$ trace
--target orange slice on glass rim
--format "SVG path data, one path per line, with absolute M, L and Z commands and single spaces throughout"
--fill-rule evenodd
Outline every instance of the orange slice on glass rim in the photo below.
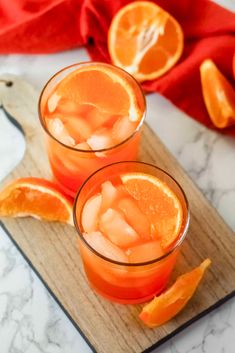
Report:
M 209 115 L 211 120 L 216 127 L 221 129 L 229 126 L 235 124 L 235 91 L 230 83 L 226 78 L 219 70 L 212 60 L 208 59 L 201 64 L 200 68 L 201 82 L 204 101 Z
M 200 265 L 190 272 L 189 272 L 178 277 L 175 283 L 168 289 L 159 296 L 155 297 L 152 301 L 144 306 L 139 316 L 142 321 L 149 327 L 151 328 L 162 325 L 171 319 L 181 311 L 188 302 L 193 295 L 197 288 L 207 268 L 211 263 L 211 259 L 205 259 Z
M 114 68 L 110 65 L 99 63 L 88 63 L 82 65 L 74 71 L 69 74 L 55 87 L 55 91 L 49 99 L 51 100 L 56 94 L 58 107 L 60 104 L 60 99 L 67 102 L 72 102 L 76 105 L 77 109 L 84 107 L 95 107 L 100 112 L 110 117 L 114 115 L 128 116 L 131 121 L 139 121 L 143 115 L 144 105 L 140 89 L 137 93 L 136 84 L 129 75 L 117 68 Z
M 0 216 L 19 217 L 24 217 L 29 216 L 50 221 L 58 221 L 68 223 L 73 225 L 72 214 L 72 202 L 65 196 L 61 192 L 54 183 L 40 178 L 30 177 L 25 178 L 21 178 L 14 181 L 3 189 L 0 193 Z
M 111 23 L 108 34 L 108 48 L 113 64 L 124 69 L 135 77 L 138 81 L 151 80 L 161 76 L 174 66 L 181 56 L 183 49 L 183 32 L 181 27 L 174 17 L 160 7 L 153 3 L 148 1 L 135 1 L 121 8 L 114 17 Z
M 168 186 L 168 185 L 156 177 L 142 173 L 129 173 L 121 175 L 121 179 L 126 189 L 137 202 L 140 209 L 149 219 L 154 227 L 157 235 L 161 240 L 161 244 L 164 249 L 168 248 L 176 241 L 180 234 L 183 220 L 183 210 L 180 201 L 176 195 Z

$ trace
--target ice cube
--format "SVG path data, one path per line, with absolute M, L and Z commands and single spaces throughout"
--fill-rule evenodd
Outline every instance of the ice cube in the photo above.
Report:
M 125 140 L 134 133 L 134 132 L 136 128 L 136 123 L 135 123 L 131 121 L 130 120 L 128 116 L 122 116 L 124 117 L 120 117 L 115 123 L 112 129 L 112 136 L 114 141 L 118 143 L 119 143 Z
M 62 123 L 64 123 L 64 116 L 60 113 L 56 111 L 55 112 L 47 114 L 48 115 L 44 116 L 44 119 L 48 119 L 46 120 L 52 119 L 50 120 L 54 119 L 58 119 L 61 120 Z
M 151 232 L 150 223 L 148 219 L 144 213 L 142 212 L 138 206 L 136 201 L 131 197 L 126 197 L 121 199 L 120 199 L 118 203 L 118 207 L 123 213 L 127 222 L 131 225 L 140 236 L 141 238 L 149 240 L 151 239 Z
M 87 200 L 83 208 L 82 213 L 82 218 L 81 220 L 82 226 L 85 232 L 92 232 L 97 230 L 98 226 L 98 219 L 102 201 L 102 197 L 101 194 L 96 194 Z
M 153 242 L 148 242 L 143 244 L 132 247 L 127 251 L 129 260 L 130 263 L 134 263 L 145 262 L 153 260 L 159 258 L 164 255 L 164 252 L 161 246 L 159 241 L 151 241 Z
M 66 116 L 65 119 L 64 118 L 66 128 L 70 135 L 78 142 L 82 142 L 87 140 L 92 134 L 92 130 L 88 123 L 81 117 L 77 116 Z
M 76 145 L 75 146 L 76 149 L 81 150 L 91 150 L 90 146 L 85 142 L 82 142 Z
M 103 129 L 98 130 L 92 135 L 87 139 L 87 142 L 92 149 L 92 150 L 96 150 L 105 149 L 110 147 L 114 145 L 111 135 L 109 130 L 105 128 L 101 128 Z
M 99 253 L 106 257 L 116 261 L 123 262 L 128 262 L 128 258 L 126 254 L 119 247 L 115 245 L 109 240 L 101 233 L 101 232 L 97 231 L 96 232 L 84 233 L 83 235 L 88 244 Z
M 48 127 L 49 131 L 54 135 L 52 136 L 57 136 L 61 134 L 62 133 L 64 129 L 64 125 L 62 121 L 58 118 L 54 118 L 52 119 L 48 119 Z
M 111 208 L 110 207 L 107 211 L 100 216 L 99 226 L 101 231 L 111 240 L 111 242 L 121 247 L 127 247 L 137 242 L 140 238 L 134 229 L 127 223 L 122 215 L 117 211 Z
M 118 195 L 118 191 L 113 185 L 111 181 L 105 181 L 105 182 L 101 184 L 102 206 L 101 204 L 101 206 L 102 212 L 106 211 L 108 208 L 112 207 Z
M 75 146 L 75 140 L 70 136 L 63 123 L 59 118 L 55 118 L 53 119 L 48 119 L 48 124 L 47 126 L 50 133 L 58 140 L 64 144 L 70 146 Z
M 52 94 L 49 98 L 47 102 L 48 109 L 50 113 L 54 112 L 56 109 L 59 101 L 61 97 L 56 93 L 56 92 Z
M 109 129 L 112 129 L 114 125 L 119 118 L 119 116 L 117 115 L 113 115 L 115 116 L 109 116 L 105 122 L 103 123 L 102 127 L 105 127 Z
M 85 112 L 87 121 L 88 121 L 94 130 L 96 130 L 102 127 L 107 121 L 110 117 L 110 115 L 103 111 L 100 111 L 97 107 L 93 106 L 90 105 L 89 109 Z
M 79 109 L 78 104 L 72 100 L 67 99 L 62 97 L 57 106 L 57 110 L 62 113 L 62 114 L 66 116 L 66 115 L 73 114 L 77 114 Z
M 88 139 L 87 138 L 87 143 L 88 143 L 92 150 L 99 150 L 109 148 L 113 146 L 115 144 L 114 143 L 111 137 L 110 131 L 107 130 L 109 129 L 103 128 L 102 129 L 97 131 Z M 107 157 L 107 153 L 104 151 L 100 152 L 95 152 L 95 155 L 99 158 L 103 158 Z

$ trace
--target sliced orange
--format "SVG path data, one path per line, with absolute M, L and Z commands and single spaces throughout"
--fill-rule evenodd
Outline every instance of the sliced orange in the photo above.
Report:
M 88 63 L 81 66 L 66 76 L 55 88 L 55 92 L 52 94 L 57 96 L 58 109 L 60 105 L 60 98 L 61 96 L 63 101 L 72 102 L 77 105 L 77 110 L 89 107 L 94 107 L 108 117 L 115 115 L 127 115 L 131 121 L 136 121 L 140 120 L 143 114 L 144 104 L 140 89 L 136 93 L 136 83 L 128 74 L 119 69 L 107 64 L 97 63 Z
M 175 193 L 170 189 L 166 183 L 155 177 L 148 174 L 136 173 L 129 173 L 121 175 L 121 179 L 128 192 L 138 201 L 138 205 L 140 209 L 148 218 L 154 226 L 157 236 L 160 237 L 162 247 L 166 249 L 176 241 L 180 233 L 183 219 L 183 212 L 181 204 Z
M 3 189 L 0 193 L 0 216 L 19 217 L 24 217 L 29 216 L 50 221 L 59 221 L 68 223 L 72 225 L 73 224 L 72 217 L 72 202 L 67 197 L 63 195 L 54 183 L 40 178 L 30 177 L 25 178 L 21 178 L 14 181 Z
M 112 21 L 108 34 L 108 47 L 112 62 L 116 65 L 124 69 L 135 77 L 138 81 L 151 80 L 161 76 L 174 66 L 181 56 L 183 49 L 183 32 L 181 27 L 174 17 L 160 7 L 153 3 L 148 1 L 135 1 L 123 7 L 117 12 Z
M 181 311 L 193 295 L 197 288 L 203 276 L 206 269 L 211 263 L 211 259 L 205 259 L 198 267 L 191 271 L 178 277 L 175 283 L 167 290 L 159 296 L 154 298 L 152 301 L 144 306 L 139 316 L 142 321 L 149 327 L 151 328 L 162 325 L 171 319 Z
M 215 126 L 220 129 L 225 128 L 231 125 L 235 124 L 235 91 L 229 82 L 216 66 L 212 60 L 208 59 L 201 64 L 200 68 L 201 82 L 204 101 L 210 118 Z

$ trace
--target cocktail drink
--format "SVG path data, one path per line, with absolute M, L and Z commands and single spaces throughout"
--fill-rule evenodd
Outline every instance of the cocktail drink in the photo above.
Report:
M 128 161 L 113 164 L 100 169 L 88 178 L 79 191 L 76 197 L 74 207 L 74 221 L 78 234 L 79 246 L 86 274 L 91 286 L 101 295 L 111 300 L 122 303 L 136 303 L 143 302 L 158 294 L 165 288 L 176 261 L 179 250 L 187 231 L 189 222 L 189 215 L 188 204 L 184 192 L 176 181 L 164 171 L 152 165 L 140 162 Z
M 111 65 L 91 62 L 87 63 L 75 64 L 60 71 L 49 80 L 42 92 L 39 102 L 39 114 L 42 125 L 46 133 L 47 149 L 50 163 L 54 178 L 67 194 L 74 196 L 81 184 L 91 173 L 105 165 L 122 160 L 136 160 L 141 130 L 145 114 L 145 99 L 140 87 L 133 77 L 124 71 Z

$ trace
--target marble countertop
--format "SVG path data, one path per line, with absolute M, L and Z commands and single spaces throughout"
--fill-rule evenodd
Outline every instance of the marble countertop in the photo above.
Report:
M 20 254 L 0 227 L 0 353 L 87 353 L 91 350 Z M 231 228 L 235 231 L 235 140 L 212 131 L 197 123 L 177 109 L 169 102 L 157 94 L 147 95 L 147 102 L 148 108 L 147 121 L 177 159 Z M 234 353 L 235 307 L 235 298 L 231 300 L 212 313 L 200 320 L 154 351 L 156 353 Z M 63 67 L 79 61 L 83 61 L 89 59 L 84 49 L 79 49 L 52 55 L 30 56 L 8 55 L 0 56 L 0 73 L 13 73 L 21 76 L 30 82 L 40 91 L 44 84 L 51 75 Z M 20 159 L 24 151 L 24 142 L 19 132 L 14 128 L 5 122 L 0 113 L 0 181 L 13 168 L 17 158 Z M 221 0 L 217 2 L 235 11 L 235 5 L 234 0 Z

